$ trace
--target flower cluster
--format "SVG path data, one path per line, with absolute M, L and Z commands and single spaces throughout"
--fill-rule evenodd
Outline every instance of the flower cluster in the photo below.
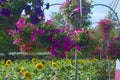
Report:
M 81 10 L 79 9 L 83 9 L 82 10 L 83 17 L 82 18 L 84 22 L 83 26 L 87 26 L 88 20 L 87 22 L 88 18 L 88 14 L 92 11 L 90 10 L 91 8 L 91 2 L 89 2 L 86 0 L 82 0 L 82 8 L 80 8 L 79 0 L 69 0 L 65 2 L 61 5 L 61 7 L 60 8 L 65 16 L 66 17 L 66 21 L 70 24 L 72 24 L 72 26 L 76 26 L 77 25 L 75 24 L 80 22 L 81 15 L 80 17 L 80 12 Z
M 87 46 L 89 41 L 90 41 L 89 31 L 86 30 L 82 28 L 83 29 L 75 30 L 69 33 L 69 35 L 72 35 L 73 39 L 76 40 L 77 43 L 80 47 Z
M 45 23 L 44 21 L 40 24 L 36 26 L 36 25 L 26 22 L 26 18 L 20 18 L 18 22 L 17 22 L 14 30 L 8 30 L 8 34 L 12 36 L 14 40 L 13 43 L 14 44 L 18 45 L 20 50 L 21 51 L 31 53 L 35 52 L 44 51 L 51 52 L 53 56 L 62 56 L 60 57 L 64 58 L 66 57 L 66 53 L 70 52 L 74 47 L 75 49 L 76 43 L 76 41 L 75 40 L 71 40 L 69 36 L 68 35 L 68 31 L 66 31 L 66 28 L 60 28 L 52 24 L 52 20 L 47 20 Z
M 10 0 L 6 1 L 8 0 L 0 0 L 0 4 L 2 4 L 2 6 L 0 6 L 0 17 L 7 17 L 8 20 L 11 16 L 13 18 L 14 17 L 18 19 L 19 19 L 20 16 L 22 11 L 25 10 L 25 14 L 30 16 L 30 20 L 32 24 L 37 24 L 43 20 L 44 18 L 44 9 L 49 9 L 49 3 L 44 4 L 44 1 L 42 0 L 35 0 L 33 1 L 29 0 L 25 1 L 27 0 L 23 1 L 19 0 L 18 1 Z M 18 15 L 16 15 L 17 12 Z M 44 5 L 46 6 L 43 6 Z
M 98 26 L 98 30 L 99 28 L 103 33 L 103 41 L 105 41 L 109 36 L 110 32 L 114 25 L 114 23 L 111 19 L 107 18 L 100 20 L 97 26 Z
M 108 57 L 109 55 L 112 59 L 117 58 L 119 57 L 117 56 L 120 56 L 119 52 L 120 54 L 120 38 L 118 37 L 115 38 L 112 38 L 110 44 L 111 45 L 107 48 L 109 48 L 108 53 Z

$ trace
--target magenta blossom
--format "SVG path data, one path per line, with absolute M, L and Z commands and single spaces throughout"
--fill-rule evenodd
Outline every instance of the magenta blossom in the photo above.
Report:
M 63 47 L 64 50 L 69 52 L 70 50 L 71 49 L 69 44 L 67 43 L 65 43 L 64 42 Z
M 80 46 L 76 46 L 76 49 L 79 51 L 81 51 L 81 47 Z
M 57 28 L 56 30 L 52 30 L 51 33 L 53 35 L 59 32 L 59 30 Z
M 62 53 L 61 56 L 61 58 L 66 58 L 66 54 L 64 53 Z
M 13 43 L 14 44 L 19 44 L 22 40 L 22 38 L 18 38 L 14 40 Z
M 60 43 L 60 39 L 56 39 L 55 42 L 55 44 L 59 45 Z
M 67 2 L 65 2 L 61 4 L 60 9 L 65 7 Z
M 45 31 L 43 30 L 38 30 L 38 34 L 40 35 L 44 35 Z
M 46 23 L 47 25 L 51 24 L 52 20 L 50 19 L 51 20 L 47 20 Z
M 26 22 L 24 18 L 20 18 L 18 22 L 17 21 L 16 25 L 19 31 L 21 28 L 21 26 L 22 28 L 25 23 Z
M 31 36 L 31 41 L 34 42 L 35 40 L 35 32 L 33 32 Z
M 7 29 L 8 34 L 12 36 L 13 38 L 14 36 L 14 31 L 9 29 L 8 31 Z
M 58 52 L 56 51 L 52 51 L 52 55 L 54 56 L 58 56 Z
M 75 12 L 80 12 L 80 6 L 78 4 L 78 7 L 73 10 Z

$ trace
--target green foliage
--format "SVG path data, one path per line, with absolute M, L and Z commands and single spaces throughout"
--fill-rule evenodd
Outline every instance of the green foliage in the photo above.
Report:
M 12 0 L 12 2 L 10 2 L 10 0 L 7 0 L 7 2 L 5 2 L 0 5 L 0 9 L 4 7 L 6 8 L 9 8 L 10 12 L 11 12 L 11 16 L 7 18 L 3 17 L 3 16 L 0 16 L 0 25 L 7 25 L 7 26 L 4 26 L 8 28 L 12 28 L 12 26 L 14 26 L 15 24 L 18 20 L 20 18 L 22 10 L 24 9 L 28 2 L 34 2 L 35 0 Z M 31 13 L 32 13 L 32 12 Z M 7 26 L 8 26 L 8 27 Z
M 80 34 L 78 37 L 77 42 L 89 42 L 89 35 L 85 32 L 84 31 L 81 33 Z
M 101 39 L 103 35 L 103 33 L 98 29 L 91 29 L 89 30 L 95 32 L 94 37 L 95 39 L 100 40 L 101 40 Z M 110 38 L 116 38 L 118 35 L 118 31 L 117 30 L 113 28 L 110 32 Z
M 23 73 L 25 72 L 21 72 L 21 70 L 29 72 L 32 76 L 30 79 L 33 80 L 41 80 L 45 79 L 54 80 L 56 77 L 56 79 L 65 80 L 74 80 L 75 74 L 75 69 L 74 64 L 75 66 L 75 60 L 68 59 L 56 60 L 48 61 L 43 59 L 39 60 L 41 59 L 35 59 L 34 63 L 29 60 L 25 60 L 25 59 L 23 60 L 19 60 L 13 61 L 10 65 L 6 66 L 6 64 L 5 60 L 1 60 L 0 63 L 0 78 L 4 79 L 19 80 L 25 80 L 27 78 Z M 94 58 L 92 59 L 78 59 L 78 78 L 81 80 L 88 80 L 86 79 L 95 80 L 101 80 L 99 79 L 101 76 L 103 80 L 104 78 L 104 77 L 108 76 L 108 67 L 107 69 L 108 65 L 108 60 L 98 60 Z M 115 66 L 115 61 L 112 60 L 110 61 L 111 65 L 111 72 L 114 72 Z M 36 64 L 38 63 L 42 63 L 44 67 L 42 68 L 44 69 L 42 69 L 37 70 L 36 68 Z M 114 73 L 112 73 L 111 76 L 112 78 L 114 75 Z M 53 66 L 53 62 L 55 65 L 57 66 Z
M 53 12 L 51 15 L 51 18 L 53 21 L 55 25 L 61 26 L 65 26 L 66 24 L 64 18 L 64 16 L 61 11 L 57 12 Z
M 12 37 L 8 35 L 5 31 L 0 30 L 0 53 L 6 53 L 14 51 L 18 51 L 18 47 L 15 45 L 13 45 L 12 41 L 13 41 Z

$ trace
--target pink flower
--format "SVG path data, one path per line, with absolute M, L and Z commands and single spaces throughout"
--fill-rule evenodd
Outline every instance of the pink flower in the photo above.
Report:
M 64 8 L 66 6 L 67 2 L 65 2 L 61 4 L 60 9 Z
M 52 51 L 52 55 L 56 57 L 58 56 L 58 52 L 53 50 Z
M 31 36 L 31 40 L 32 42 L 35 41 L 35 33 L 33 32 Z
M 14 37 L 14 31 L 9 29 L 7 31 L 9 35 L 12 35 L 10 36 Z
M 61 55 L 61 58 L 65 58 L 66 56 L 65 52 L 64 54 L 63 52 Z
M 38 33 L 40 35 L 44 35 L 45 31 L 43 30 L 39 30 Z
M 47 20 L 46 23 L 47 25 L 51 24 L 52 20 L 50 19 L 51 20 Z
M 80 6 L 78 5 L 79 6 L 72 11 L 79 12 L 80 12 Z
M 24 18 L 20 18 L 18 22 L 17 21 L 16 25 L 18 29 L 19 30 L 25 23 L 25 19 Z
M 56 39 L 55 42 L 58 46 L 60 43 L 60 39 Z
M 81 51 L 81 50 L 80 46 L 78 46 L 75 48 L 79 51 Z
M 21 42 L 22 40 L 22 38 L 18 38 L 14 40 L 13 43 L 13 44 L 17 44 Z

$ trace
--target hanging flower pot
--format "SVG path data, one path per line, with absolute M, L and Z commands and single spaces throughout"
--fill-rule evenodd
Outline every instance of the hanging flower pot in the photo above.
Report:
M 69 0 L 65 2 L 61 5 L 61 7 L 60 8 L 63 14 L 64 16 L 65 14 L 65 18 L 68 24 L 70 24 L 75 27 L 77 22 L 78 24 L 80 21 L 81 16 L 80 15 L 80 10 L 81 12 L 80 8 L 81 10 L 80 6 L 79 2 L 80 4 L 79 0 Z M 90 22 L 88 19 L 90 16 L 89 15 L 91 11 L 91 4 L 92 2 L 88 0 L 82 0 L 82 13 L 83 15 L 82 16 L 83 26 L 87 26 L 91 23 Z
M 115 24 L 111 19 L 107 18 L 103 19 L 102 19 L 99 21 L 97 26 L 98 28 L 103 34 L 102 40 L 105 41 L 108 39 L 110 32 L 114 26 Z

